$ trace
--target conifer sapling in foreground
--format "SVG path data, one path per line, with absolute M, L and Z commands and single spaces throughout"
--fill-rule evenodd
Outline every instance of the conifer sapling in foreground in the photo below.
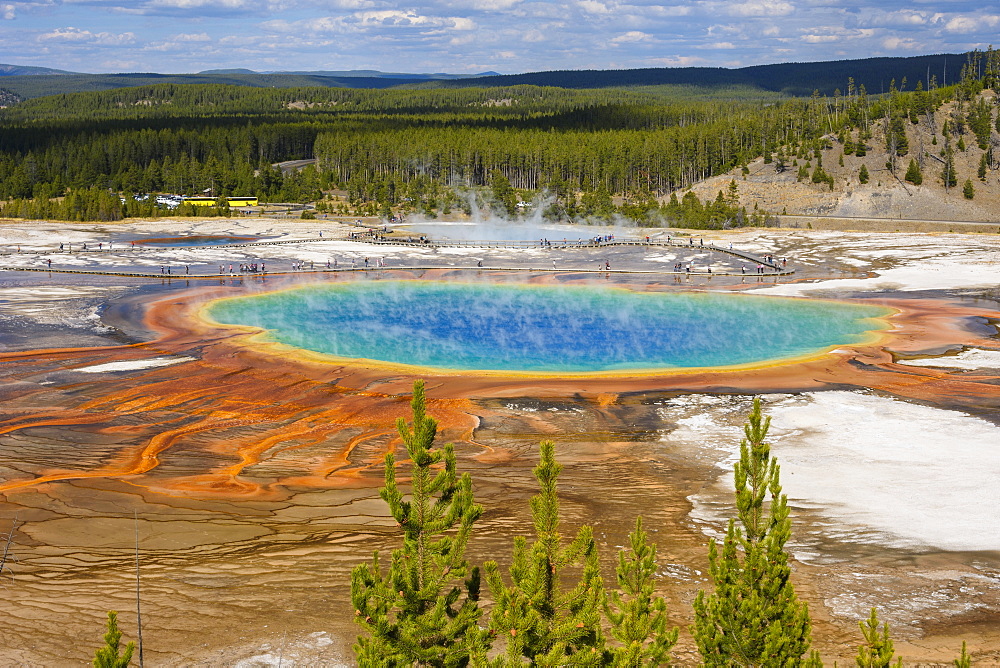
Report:
M 738 522 L 731 518 L 721 547 L 713 538 L 709 546 L 710 575 L 716 586 L 713 593 L 699 592 L 695 602 L 695 623 L 693 631 L 697 645 L 706 666 L 776 666 L 821 665 L 815 652 L 809 656 L 811 627 L 807 606 L 798 600 L 789 577 L 791 572 L 784 546 L 790 535 L 791 525 L 786 495 L 781 493 L 778 464 L 765 440 L 771 420 L 762 416 L 759 398 L 755 398 L 740 446 L 740 459 L 734 466 Z
M 130 640 L 122 653 L 120 645 L 122 634 L 117 625 L 117 612 L 109 610 L 106 624 L 107 630 L 103 637 L 105 645 L 96 650 L 92 665 L 96 668 L 126 668 L 129 664 L 135 648 L 135 643 Z
M 388 452 L 385 457 L 385 486 L 380 492 L 403 534 L 403 547 L 393 552 L 387 574 L 382 572 L 377 551 L 371 564 L 357 565 L 352 574 L 352 597 L 356 621 L 371 635 L 359 637 L 354 649 L 361 666 L 406 665 L 445 667 L 467 665 L 466 636 L 479 619 L 479 568 L 469 568 L 464 554 L 472 527 L 483 511 L 473 500 L 471 478 L 467 473 L 458 478 L 453 444 L 446 444 L 442 450 L 433 448 L 437 427 L 436 421 L 425 414 L 424 381 L 415 381 L 411 405 L 413 414 L 412 429 L 400 418 L 396 424 L 411 461 L 411 496 L 405 501 L 396 480 L 394 455 Z
M 876 609 L 872 607 L 869 619 L 858 622 L 864 638 L 864 644 L 860 646 L 856 661 L 858 668 L 888 668 L 895 667 L 902 668 L 903 664 L 901 656 L 896 663 L 893 662 L 894 648 L 889 629 L 888 622 L 883 624 L 880 632 Z
M 564 546 L 559 531 L 559 508 L 556 485 L 561 466 L 555 461 L 553 442 L 541 442 L 541 461 L 533 471 L 541 489 L 530 501 L 536 536 L 532 545 L 522 535 L 515 539 L 509 586 L 505 584 L 496 561 L 489 561 L 484 566 L 486 580 L 495 603 L 489 622 L 489 628 L 473 635 L 473 666 L 522 666 L 525 659 L 535 666 L 608 665 L 601 628 L 600 609 L 604 596 L 597 551 L 591 527 L 582 526 L 572 541 Z M 571 569 L 580 571 L 579 580 L 568 590 L 562 586 L 565 572 Z M 506 649 L 492 661 L 485 656 L 491 642 L 498 644 L 502 638 Z
M 669 664 L 671 657 L 670 651 L 678 639 L 678 629 L 667 630 L 666 602 L 663 598 L 654 595 L 656 567 L 656 545 L 648 542 L 648 535 L 643 529 L 641 516 L 636 521 L 636 528 L 630 535 L 630 549 L 620 551 L 616 572 L 619 590 L 609 590 L 604 605 L 606 615 L 611 625 L 611 634 L 622 646 L 609 648 L 612 666 L 619 667 L 657 666 Z

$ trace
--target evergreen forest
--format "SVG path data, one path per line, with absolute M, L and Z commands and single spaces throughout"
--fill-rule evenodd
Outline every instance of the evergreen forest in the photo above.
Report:
M 550 219 L 584 221 L 622 216 L 647 224 L 710 228 L 766 224 L 766 212 L 745 212 L 728 193 L 703 203 L 682 189 L 762 157 L 781 171 L 787 162 L 841 144 L 846 155 L 885 149 L 894 170 L 896 159 L 908 154 L 905 125 L 922 123 L 946 102 L 959 109 L 940 129 L 942 171 L 948 172 L 949 151 L 966 142 L 979 144 L 986 170 L 997 168 L 994 141 L 996 97 L 981 94 L 998 87 L 1000 51 L 970 52 L 956 84 L 941 87 L 933 74 L 928 81 L 890 80 L 887 92 L 876 96 L 849 78 L 830 96 L 790 97 L 739 88 L 706 90 L 691 86 L 573 89 L 529 85 L 417 89 L 267 88 L 216 84 L 163 84 L 34 98 L 0 110 L 0 216 L 105 221 L 167 214 L 146 193 L 258 197 L 264 202 L 317 203 L 317 209 L 343 215 L 389 216 L 414 210 L 433 217 L 482 203 L 512 217 L 534 201 Z M 304 158 L 317 161 L 304 169 L 283 171 L 275 164 Z M 830 177 L 820 169 L 805 175 L 821 185 Z M 945 188 L 958 183 L 954 168 L 942 178 Z M 876 135 L 894 143 L 884 149 L 871 144 Z M 194 207 L 182 207 L 170 215 L 195 215 Z M 231 215 L 222 205 L 208 214 Z

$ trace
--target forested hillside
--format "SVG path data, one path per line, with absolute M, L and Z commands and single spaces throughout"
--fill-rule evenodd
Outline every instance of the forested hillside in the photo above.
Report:
M 524 84 L 554 86 L 568 88 L 596 88 L 629 86 L 672 85 L 724 86 L 741 85 L 797 96 L 809 96 L 815 91 L 832 96 L 838 89 L 843 90 L 849 77 L 873 94 L 887 93 L 891 82 L 927 80 L 933 75 L 943 84 L 958 80 L 959 74 L 967 59 L 967 54 L 937 54 L 911 57 L 887 57 L 803 63 L 786 63 L 752 66 L 732 69 L 716 67 L 650 68 L 622 70 L 580 70 L 535 72 L 520 74 L 477 77 L 433 84 L 447 87 L 478 86 L 486 87 Z
M 850 138 L 851 152 L 868 150 L 874 123 L 885 116 L 895 128 L 957 98 L 966 102 L 957 120 L 944 129 L 946 146 L 971 130 L 979 143 L 991 146 L 995 105 L 985 100 L 972 104 L 981 89 L 996 87 L 1000 58 L 994 51 L 971 54 L 956 86 L 940 87 L 935 76 L 907 92 L 902 81 L 888 83 L 891 94 L 878 98 L 848 78 L 841 95 L 794 98 L 703 99 L 656 90 L 573 90 L 527 86 L 452 89 L 372 90 L 318 88 L 255 88 L 220 85 L 157 85 L 33 99 L 0 111 L 0 196 L 3 216 L 102 219 L 154 215 L 153 203 L 130 199 L 132 194 L 156 192 L 255 195 L 266 201 L 315 201 L 330 189 L 347 190 L 350 208 L 338 203 L 341 213 L 372 214 L 418 209 L 431 216 L 468 205 L 468 197 L 478 197 L 513 216 L 517 203 L 547 192 L 545 215 L 576 220 L 620 214 L 644 221 L 714 227 L 759 222 L 722 194 L 707 205 L 689 198 L 666 204 L 668 194 L 761 157 L 779 162 L 825 148 L 832 137 Z M 318 166 L 283 175 L 273 162 L 316 157 Z M 996 162 L 991 149 L 986 164 L 992 171 Z
M 254 87 L 274 87 L 289 88 L 309 86 L 317 86 L 341 88 L 385 88 L 423 82 L 424 78 L 406 79 L 348 76 L 338 77 L 304 73 L 280 73 L 270 74 L 250 72 L 211 72 L 195 74 L 126 73 L 116 74 L 91 74 L 69 73 L 57 75 L 47 74 L 30 74 L 6 76 L 2 79 L 5 87 L 26 99 L 63 94 L 109 90 L 132 87 L 165 84 L 193 85 L 198 84 L 221 84 Z

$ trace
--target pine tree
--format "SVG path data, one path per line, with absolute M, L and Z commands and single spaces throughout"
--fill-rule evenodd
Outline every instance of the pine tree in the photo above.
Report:
M 541 442 L 539 465 L 533 470 L 541 490 L 530 502 L 536 535 L 535 541 L 530 546 L 522 535 L 515 539 L 509 586 L 504 583 L 497 563 L 491 560 L 484 565 L 485 578 L 495 602 L 488 630 L 472 636 L 471 642 L 476 648 L 473 666 L 520 666 L 525 658 L 535 666 L 606 665 L 608 658 L 601 629 L 600 609 L 604 596 L 596 546 L 590 526 L 581 527 L 574 540 L 563 546 L 559 528 L 559 510 L 556 485 L 561 466 L 555 461 L 553 442 Z M 505 652 L 492 661 L 486 659 L 484 650 L 488 645 L 486 636 L 505 639 Z M 580 579 L 572 588 L 564 589 L 563 580 L 566 569 L 580 569 Z
M 904 117 L 901 115 L 896 115 L 890 120 L 886 118 L 886 147 L 891 156 L 905 156 L 908 152 L 908 140 L 906 135 Z
M 967 179 L 963 186 L 963 194 L 964 198 L 970 200 L 974 198 L 975 192 L 973 184 L 971 179 Z
M 971 658 L 967 650 L 967 645 L 965 641 L 963 641 L 960 657 L 956 659 L 952 662 L 956 668 L 971 668 Z
M 902 657 L 894 665 L 893 661 L 894 649 L 890 634 L 888 623 L 884 623 L 880 633 L 876 609 L 872 608 L 868 620 L 858 621 L 866 644 L 860 646 L 856 661 L 858 668 L 889 668 L 893 666 L 903 667 Z
M 858 177 L 861 184 L 866 184 L 869 182 L 870 176 L 868 171 L 866 165 L 862 164 L 859 173 Z
M 981 180 L 985 180 L 988 168 L 989 167 L 987 153 L 984 152 L 982 156 L 978 166 L 977 175 Z
M 371 636 L 360 636 L 354 648 L 360 665 L 411 665 L 445 667 L 466 665 L 469 658 L 464 639 L 482 614 L 478 606 L 480 582 L 478 568 L 470 569 L 465 558 L 465 549 L 474 523 L 482 513 L 481 506 L 474 504 L 470 477 L 467 473 L 458 478 L 453 444 L 448 443 L 442 450 L 433 448 L 437 425 L 433 418 L 425 415 L 424 381 L 415 381 L 411 404 L 413 415 L 412 430 L 401 417 L 397 422 L 398 431 L 412 462 L 410 501 L 404 501 L 396 481 L 394 456 L 390 452 L 385 455 L 385 485 L 380 493 L 403 532 L 403 548 L 393 552 L 388 574 L 383 575 L 377 551 L 372 563 L 357 566 L 352 573 L 352 599 L 355 609 L 355 619 Z
M 93 662 L 94 668 L 126 668 L 129 664 L 135 648 L 135 643 L 131 641 L 127 643 L 123 653 L 121 652 L 120 643 L 122 635 L 117 623 L 117 612 L 109 611 L 107 615 L 106 632 L 103 637 L 105 645 L 96 650 Z
M 711 595 L 700 591 L 694 603 L 695 615 L 694 636 L 705 666 L 781 666 L 820 665 L 816 653 L 803 658 L 810 650 L 811 626 L 807 606 L 798 601 L 789 578 L 791 572 L 784 546 L 790 535 L 791 525 L 786 495 L 781 493 L 777 460 L 770 456 L 770 446 L 765 440 L 771 419 L 762 416 L 759 398 L 755 398 L 740 446 L 740 459 L 735 466 L 736 503 L 739 525 L 731 518 L 721 547 L 712 539 L 709 548 L 710 573 L 716 589 Z
M 516 195 L 508 178 L 499 170 L 495 170 L 490 180 L 490 186 L 492 190 L 494 201 L 503 212 L 512 217 L 516 212 Z
M 636 519 L 636 528 L 630 535 L 630 551 L 620 551 L 616 573 L 620 591 L 609 591 L 604 604 L 605 613 L 611 624 L 611 635 L 623 645 L 611 649 L 611 665 L 618 667 L 658 666 L 669 663 L 671 650 L 678 638 L 678 629 L 667 630 L 666 603 L 664 599 L 653 595 L 656 566 L 656 546 L 647 542 L 648 536 L 642 527 L 642 517 Z
M 904 177 L 904 180 L 916 185 L 922 185 L 922 173 L 916 160 L 911 158 L 908 168 Z
M 957 184 L 957 177 L 954 164 L 953 154 L 949 146 L 945 151 L 945 159 L 941 177 L 946 190 L 956 186 Z

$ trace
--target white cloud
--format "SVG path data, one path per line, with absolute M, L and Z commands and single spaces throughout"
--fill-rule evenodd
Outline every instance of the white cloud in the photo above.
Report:
M 880 9 L 865 9 L 847 17 L 844 24 L 848 27 L 877 27 L 912 29 L 933 24 L 941 15 L 936 15 L 929 12 L 906 9 L 891 11 L 884 11 Z
M 444 4 L 448 7 L 455 7 L 480 11 L 499 11 L 508 10 L 522 2 L 522 0 L 453 0 Z
M 844 38 L 839 35 L 828 35 L 806 34 L 801 37 L 802 41 L 812 44 L 836 42 Z
M 734 16 L 749 17 L 764 17 L 785 16 L 795 12 L 795 6 L 784 0 L 747 0 L 743 2 L 729 3 L 725 5 L 729 14 Z
M 691 6 L 685 5 L 680 5 L 658 6 L 649 6 L 644 8 L 646 13 L 653 16 L 672 17 L 688 16 L 692 14 L 693 10 Z
M 592 14 L 607 14 L 611 11 L 606 4 L 599 2 L 596 0 L 578 0 L 577 4 L 584 12 Z
M 54 0 L 30 0 L 28 1 L 19 1 L 0 3 L 0 19 L 7 20 L 12 20 L 16 19 L 19 13 L 25 13 L 40 9 L 49 8 L 55 5 Z
M 634 43 L 652 40 L 652 36 L 647 33 L 639 31 L 629 31 L 610 40 L 611 43 L 617 45 L 629 43 Z
M 442 17 L 421 15 L 411 11 L 391 10 L 371 10 L 356 12 L 342 16 L 320 17 L 296 21 L 274 20 L 261 23 L 260 27 L 270 32 L 285 34 L 341 34 L 381 28 L 398 29 L 415 28 L 424 34 L 447 30 L 470 31 L 477 29 L 477 24 L 471 19 L 464 17 Z
M 894 36 L 888 36 L 882 40 L 882 47 L 888 50 L 892 50 L 915 51 L 921 48 L 922 45 L 916 41 L 910 38 L 905 38 Z
M 226 10 L 245 9 L 251 4 L 246 0 L 151 0 L 142 6 L 153 9 L 171 9 L 180 10 L 203 9 L 222 9 Z
M 117 46 L 133 44 L 136 40 L 133 32 L 127 32 L 118 34 L 106 32 L 93 33 L 87 30 L 81 30 L 73 27 L 58 28 L 50 32 L 38 35 L 37 40 L 41 42 L 55 42 L 68 43 L 91 44 L 105 46 Z
M 432 27 L 453 28 L 459 30 L 473 30 L 476 26 L 475 22 L 465 17 L 441 17 L 421 15 L 411 11 L 389 10 L 355 12 L 353 19 L 362 24 L 369 25 L 400 27 Z
M 203 33 L 183 33 L 175 35 L 171 38 L 175 41 L 180 42 L 206 42 L 211 41 L 211 37 L 207 33 L 201 32 Z
M 963 15 L 959 15 L 948 20 L 944 27 L 948 32 L 959 33 L 969 33 L 976 32 L 988 27 L 992 28 L 1000 24 L 1000 16 L 994 15 L 981 15 L 977 16 Z

